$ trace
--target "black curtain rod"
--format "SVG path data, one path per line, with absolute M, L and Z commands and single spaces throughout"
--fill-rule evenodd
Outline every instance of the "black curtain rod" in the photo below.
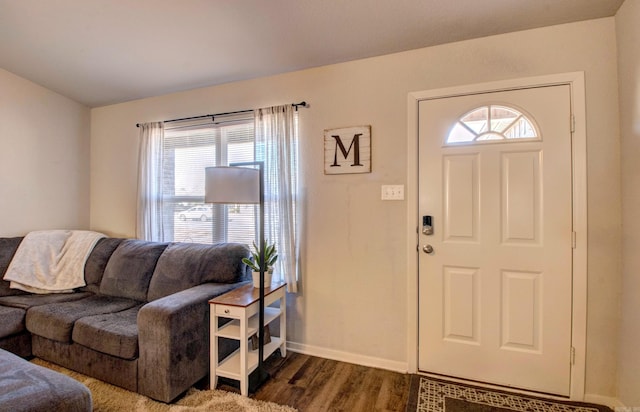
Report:
M 196 119 L 210 117 L 212 118 L 212 122 L 215 116 L 220 116 L 236 114 L 252 112 L 255 110 L 249 109 L 245 110 L 236 111 L 221 113 L 198 116 L 183 118 L 169 120 L 163 121 L 165 123 Z M 292 105 L 296 110 L 300 107 L 307 107 L 306 101 L 303 101 L 299 103 L 293 103 Z M 140 123 L 136 123 L 136 127 L 140 127 Z

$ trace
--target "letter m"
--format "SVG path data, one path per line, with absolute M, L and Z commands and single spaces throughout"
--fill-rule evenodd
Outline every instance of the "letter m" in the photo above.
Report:
M 332 135 L 336 142 L 334 154 L 334 161 L 331 167 L 338 167 L 342 166 L 338 164 L 338 150 L 346 160 L 353 148 L 353 162 L 350 166 L 363 166 L 360 162 L 360 152 L 359 139 L 362 134 L 360 133 L 354 135 L 347 151 L 339 135 Z

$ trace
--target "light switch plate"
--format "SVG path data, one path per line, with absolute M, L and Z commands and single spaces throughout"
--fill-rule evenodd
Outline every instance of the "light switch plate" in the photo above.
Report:
M 404 200 L 404 185 L 381 185 L 381 200 Z

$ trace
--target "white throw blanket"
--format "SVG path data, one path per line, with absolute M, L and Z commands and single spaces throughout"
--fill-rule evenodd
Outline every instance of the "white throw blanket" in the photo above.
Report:
M 84 274 L 85 263 L 97 241 L 106 235 L 91 231 L 65 230 L 32 231 L 24 237 L 9 265 L 3 279 L 11 282 L 9 287 L 33 293 L 64 293 L 85 285 Z

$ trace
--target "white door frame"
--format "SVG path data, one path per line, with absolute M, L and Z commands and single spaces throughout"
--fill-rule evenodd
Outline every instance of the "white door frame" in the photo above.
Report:
M 423 100 L 457 96 L 479 93 L 511 90 L 524 88 L 565 84 L 570 86 L 571 110 L 573 114 L 572 155 L 573 228 L 577 236 L 573 252 L 572 313 L 572 332 L 571 336 L 574 353 L 574 361 L 571 372 L 570 399 L 580 401 L 584 399 L 585 385 L 587 304 L 587 195 L 586 110 L 584 72 L 567 73 L 516 79 L 452 87 L 409 93 L 408 98 L 407 183 L 406 197 L 407 201 L 407 301 L 408 317 L 407 338 L 407 360 L 409 373 L 418 373 L 418 330 L 419 324 L 418 313 L 418 220 L 418 138 L 419 102 Z

